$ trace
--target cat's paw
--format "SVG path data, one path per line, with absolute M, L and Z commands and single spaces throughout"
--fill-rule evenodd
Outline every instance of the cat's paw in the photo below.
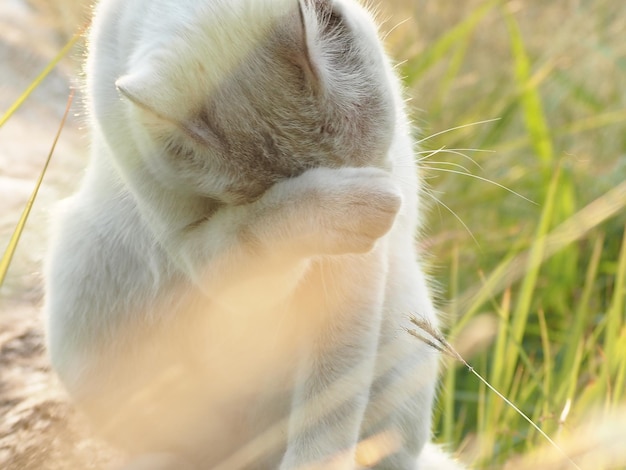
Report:
M 374 168 L 356 168 L 328 169 L 320 168 L 309 172 L 309 187 L 304 194 L 307 203 L 303 205 L 309 213 L 305 215 L 309 223 L 309 241 L 318 253 L 331 255 L 368 252 L 374 247 L 375 243 L 391 229 L 401 205 L 402 199 L 400 191 L 387 172 Z

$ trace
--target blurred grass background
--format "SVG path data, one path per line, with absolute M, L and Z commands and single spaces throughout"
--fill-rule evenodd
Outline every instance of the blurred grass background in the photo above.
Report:
M 590 469 L 626 468 L 626 460 L 606 441 L 596 440 L 602 427 L 583 428 L 591 414 L 604 424 L 626 404 L 626 240 L 624 236 L 626 188 L 626 3 L 615 0 L 509 1 L 398 1 L 387 1 L 380 16 L 388 15 L 388 46 L 395 57 L 405 60 L 398 66 L 411 96 L 410 108 L 426 148 L 436 152 L 423 155 L 424 173 L 434 200 L 426 229 L 425 251 L 430 257 L 433 275 L 441 284 L 442 308 L 449 318 L 451 336 L 473 366 L 556 440 L 586 439 L 585 444 L 568 450 Z M 447 369 L 436 418 L 438 439 L 453 443 L 476 468 L 503 468 L 546 444 L 544 439 L 464 368 L 453 364 Z M 606 432 L 626 443 L 626 422 Z M 574 468 L 563 462 L 540 468 Z M 512 190 L 535 202 L 530 203 Z
M 455 345 L 478 372 L 516 404 L 579 461 L 580 467 L 594 470 L 626 468 L 626 423 L 623 412 L 626 402 L 626 210 L 626 3 L 618 0 L 462 0 L 390 0 L 373 3 L 382 22 L 388 48 L 398 64 L 410 97 L 409 108 L 423 140 L 421 158 L 431 203 L 422 246 L 431 263 L 431 274 L 440 286 L 441 304 Z M 532 463 L 530 456 L 547 446 L 545 440 L 466 369 L 451 362 L 445 372 L 435 419 L 437 439 L 458 450 L 462 459 L 478 469 L 515 468 L 575 468 L 563 460 L 541 457 L 542 467 Z M 31 0 L 30 5 L 47 10 L 52 21 L 57 21 L 59 34 L 68 37 L 85 21 L 81 2 Z

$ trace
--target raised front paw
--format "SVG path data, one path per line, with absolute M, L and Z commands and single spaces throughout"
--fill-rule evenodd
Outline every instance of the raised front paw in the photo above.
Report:
M 370 251 L 376 242 L 390 230 L 394 222 L 402 201 L 400 191 L 387 172 L 374 168 L 354 168 L 332 169 L 320 168 L 307 172 L 295 180 L 301 179 L 300 196 L 304 199 L 296 215 L 304 232 L 304 240 L 314 253 L 336 255 L 334 254 L 364 253 Z

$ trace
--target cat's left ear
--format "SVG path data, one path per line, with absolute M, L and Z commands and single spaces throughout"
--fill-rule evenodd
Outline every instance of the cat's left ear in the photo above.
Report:
M 128 74 L 121 77 L 115 82 L 115 86 L 121 95 L 135 106 L 163 121 L 179 127 L 184 120 L 183 116 L 172 115 L 173 112 L 183 106 L 174 107 L 170 105 L 173 98 L 162 91 L 170 89 L 161 85 L 155 75 L 139 71 Z
M 156 117 L 166 120 L 170 120 L 160 111 L 158 106 L 151 95 L 148 91 L 148 87 L 152 80 L 150 77 L 140 73 L 132 73 L 121 77 L 114 83 L 120 94 L 131 102 L 136 106 L 152 114 Z
M 188 116 L 176 116 L 170 115 L 172 109 L 177 109 L 174 107 L 168 106 L 169 111 L 162 110 L 158 100 L 162 100 L 168 98 L 165 96 L 160 96 L 151 90 L 158 90 L 160 87 L 155 87 L 156 83 L 148 77 L 138 74 L 129 74 L 118 79 L 115 84 L 121 95 L 139 108 L 145 111 L 154 117 L 178 130 L 191 139 L 200 144 L 214 148 L 222 147 L 223 145 L 218 136 L 212 132 L 211 127 L 202 122 L 198 123 L 188 119 Z

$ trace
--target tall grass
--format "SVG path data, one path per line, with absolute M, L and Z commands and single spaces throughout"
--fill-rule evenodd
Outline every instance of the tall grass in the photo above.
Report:
M 42 184 L 50 162 L 64 126 L 69 112 L 74 93 L 70 91 L 68 101 L 68 105 L 63 116 L 59 129 L 54 140 L 51 144 L 51 148 L 38 179 L 33 183 L 34 188 L 32 194 L 25 207 L 6 248 L 0 258 L 0 288 L 4 283 L 6 277 L 19 241 L 27 223 L 31 210 Z M 72 37 L 53 59 L 49 62 L 42 72 L 27 86 L 25 90 L 9 108 L 0 117 L 0 128 L 4 125 L 27 100 L 48 76 L 50 73 L 58 64 L 76 45 L 82 36 L 82 32 L 77 32 Z
M 387 23 L 389 48 L 396 56 L 408 59 L 398 66 L 411 93 L 415 121 L 423 125 L 422 135 L 434 135 L 424 143 L 436 151 L 422 163 L 434 198 L 441 200 L 453 213 L 434 202 L 424 245 L 443 290 L 442 309 L 451 317 L 449 334 L 477 371 L 517 405 L 587 469 L 626 468 L 626 455 L 611 437 L 626 435 L 623 410 L 626 406 L 626 182 L 626 92 L 626 42 L 626 3 L 608 0 L 564 0 L 559 2 L 487 0 L 443 1 L 438 2 L 390 0 L 380 8 L 391 18 Z M 518 414 L 464 368 L 450 362 L 445 374 L 435 421 L 438 438 L 461 450 L 462 457 L 476 468 L 574 468 L 543 454 L 540 467 L 529 458 L 545 446 L 545 440 Z M 502 189 L 501 184 L 524 196 L 526 200 Z
M 621 39 L 626 29 L 626 5 L 612 1 L 515 2 L 469 0 L 463 3 L 415 1 L 413 9 L 393 1 L 391 27 L 405 15 L 413 18 L 389 33 L 390 47 L 398 57 L 409 57 L 400 67 L 412 96 L 412 108 L 425 136 L 458 126 L 423 143 L 438 151 L 422 166 L 432 190 L 455 214 L 433 203 L 425 247 L 444 289 L 443 310 L 452 317 L 450 335 L 478 371 L 577 458 L 587 469 L 626 468 L 626 458 L 603 440 L 585 449 L 568 447 L 568 437 L 602 434 L 602 424 L 626 405 L 626 318 L 625 301 L 626 143 L 624 132 L 626 121 L 626 47 Z M 545 440 L 515 412 L 464 368 L 453 365 L 446 370 L 436 420 L 438 437 L 462 450 L 463 457 L 482 470 L 510 465 L 545 445 Z M 538 203 L 532 204 L 480 179 L 490 179 Z M 471 345 L 477 326 L 491 331 L 481 331 L 482 345 Z M 626 422 L 609 430 L 616 435 L 626 436 Z M 544 458 L 545 468 L 562 468 L 554 462 Z M 596 429 L 582 426 L 595 415 Z M 463 125 L 492 119 L 496 121 L 474 126 Z M 465 171 L 481 178 L 459 175 Z

